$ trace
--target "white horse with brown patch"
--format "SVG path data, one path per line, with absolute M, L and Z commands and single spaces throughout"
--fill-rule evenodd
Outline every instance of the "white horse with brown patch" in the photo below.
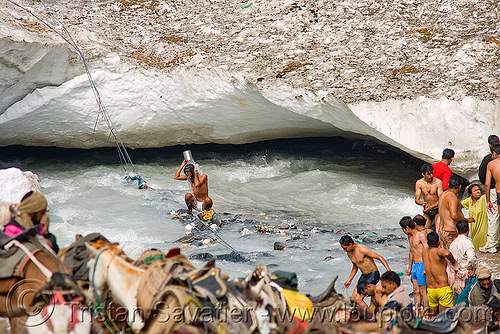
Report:
M 107 290 L 109 290 L 115 302 L 127 309 L 128 313 L 128 323 L 132 330 L 137 331 L 141 330 L 144 325 L 144 321 L 138 308 L 136 296 L 138 286 L 145 270 L 134 266 L 120 257 L 121 247 L 111 244 L 107 244 L 98 250 L 89 244 L 85 244 L 92 258 L 88 261 L 91 294 L 94 296 L 96 302 L 101 303 Z

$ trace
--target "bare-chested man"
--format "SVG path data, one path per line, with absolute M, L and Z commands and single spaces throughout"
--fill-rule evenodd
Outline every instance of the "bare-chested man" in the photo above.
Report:
M 193 208 L 198 211 L 207 211 L 211 209 L 212 205 L 212 199 L 208 195 L 208 184 L 207 175 L 203 174 L 199 175 L 193 164 L 189 164 L 184 160 L 174 175 L 174 179 L 179 180 L 188 180 L 190 184 L 194 194 L 188 193 L 185 194 L 185 201 L 188 208 L 188 213 L 192 213 Z M 184 168 L 184 175 L 180 174 Z
M 433 177 L 433 168 L 431 164 L 425 162 L 421 168 L 422 178 L 417 181 L 415 185 L 415 203 L 419 205 L 423 206 L 423 213 L 426 220 L 426 227 L 435 230 L 432 225 L 438 225 L 439 223 L 438 206 L 439 198 L 443 192 L 443 186 L 442 181 L 437 178 Z M 420 200 L 422 195 L 424 201 Z
M 447 259 L 453 265 L 455 264 L 455 260 L 450 251 L 439 247 L 440 243 L 439 237 L 436 232 L 430 232 L 427 236 L 427 243 L 428 247 L 424 247 L 422 255 L 426 274 L 427 276 L 427 294 L 432 315 L 437 315 L 449 307 L 453 306 L 453 292 L 448 281 L 448 277 L 446 269 L 447 265 Z
M 423 215 L 417 214 L 417 215 L 413 217 L 413 221 L 415 224 L 416 231 L 423 232 L 425 236 L 432 231 L 432 230 L 425 227 L 426 223 L 426 220 Z
M 357 283 L 357 291 L 359 295 L 363 298 L 367 296 L 371 298 L 370 304 L 368 308 L 369 315 L 374 315 L 378 313 L 383 307 L 387 303 L 388 297 L 384 292 L 382 286 L 369 283 L 362 281 Z
M 380 279 L 380 274 L 374 260 L 378 259 L 389 272 L 390 268 L 385 259 L 380 255 L 372 251 L 366 246 L 359 244 L 355 244 L 353 238 L 347 235 L 345 235 L 340 238 L 339 243 L 350 259 L 353 265 L 350 276 L 344 284 L 344 288 L 348 289 L 359 268 L 361 272 L 361 276 L 357 282 L 365 281 L 368 283 L 376 285 Z M 352 296 L 361 307 L 366 309 L 368 307 L 361 296 L 357 293 L 357 289 L 354 289 Z
M 476 222 L 472 217 L 465 219 L 461 209 L 462 208 L 461 203 L 458 199 L 458 194 L 461 188 L 461 180 L 459 176 L 453 175 L 449 181 L 449 188 L 440 196 L 438 208 L 440 217 L 439 223 L 437 227 L 437 232 L 442 242 L 444 249 L 449 250 L 450 243 L 459 235 L 456 227 L 456 223 L 461 220 L 465 220 L 470 223 Z
M 427 245 L 426 232 L 421 232 L 416 229 L 416 225 L 411 217 L 406 216 L 401 219 L 399 223 L 404 233 L 408 236 L 410 252 L 409 253 L 409 265 L 406 273 L 411 276 L 411 280 L 413 285 L 414 298 L 414 302 L 418 315 L 421 315 L 421 304 L 424 310 L 427 308 L 428 304 L 426 289 L 426 275 L 424 275 L 424 265 L 422 255 L 422 251 Z
M 485 188 L 487 204 L 489 210 L 492 211 L 494 203 L 491 203 L 491 197 L 490 193 L 491 185 L 491 178 L 493 178 L 495 182 L 495 187 L 497 195 L 497 201 L 496 205 L 500 205 L 500 144 L 494 144 L 491 148 L 493 160 L 488 163 L 486 170 Z

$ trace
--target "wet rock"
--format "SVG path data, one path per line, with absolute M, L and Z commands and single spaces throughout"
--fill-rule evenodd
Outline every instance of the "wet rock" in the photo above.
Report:
M 189 259 L 203 261 L 208 261 L 210 260 L 215 256 L 207 252 L 205 252 L 203 253 L 194 254 L 188 258 L 191 258 Z
M 279 251 L 286 249 L 287 247 L 284 243 L 280 242 L 275 242 L 274 245 L 274 250 L 281 250 Z
M 239 253 L 234 251 L 229 254 L 224 254 L 218 255 L 216 256 L 217 260 L 227 261 L 232 262 L 244 262 L 248 260 Z
M 187 235 L 182 237 L 175 241 L 175 243 L 193 243 L 193 242 L 198 240 L 202 240 L 203 239 L 198 236 L 193 234 L 189 234 Z

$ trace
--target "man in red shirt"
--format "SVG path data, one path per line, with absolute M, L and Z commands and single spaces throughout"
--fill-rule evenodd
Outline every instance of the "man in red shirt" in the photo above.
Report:
M 448 190 L 449 179 L 453 174 L 449 167 L 454 157 L 455 153 L 452 149 L 446 148 L 442 154 L 442 160 L 432 165 L 434 169 L 433 176 L 441 180 L 443 184 L 443 191 Z

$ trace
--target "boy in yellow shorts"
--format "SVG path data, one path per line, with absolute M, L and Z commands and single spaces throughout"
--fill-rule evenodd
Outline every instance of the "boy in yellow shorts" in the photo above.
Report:
M 424 247 L 422 255 L 423 259 L 425 272 L 427 276 L 427 293 L 432 316 L 439 314 L 447 308 L 453 306 L 453 292 L 449 284 L 446 271 L 447 265 L 447 259 L 453 265 L 455 264 L 455 260 L 450 251 L 439 247 L 441 242 L 437 233 L 435 232 L 430 232 L 427 236 L 427 247 Z

